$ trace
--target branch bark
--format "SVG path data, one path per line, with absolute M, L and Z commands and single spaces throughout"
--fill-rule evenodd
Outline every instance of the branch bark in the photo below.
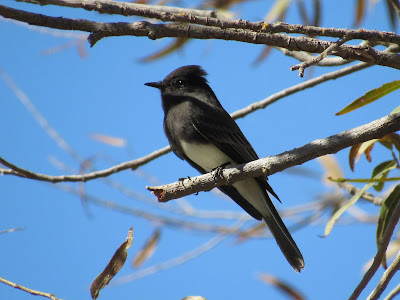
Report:
M 318 157 L 329 154 L 335 153 L 350 146 L 364 142 L 373 139 L 382 137 L 387 134 L 400 130 L 400 113 L 389 115 L 368 124 L 363 125 L 323 139 L 319 139 L 296 149 L 282 153 L 278 155 L 260 159 L 246 164 L 242 164 L 228 169 L 224 169 L 218 177 L 213 172 L 165 185 L 159 186 L 147 187 L 147 189 L 154 193 L 160 202 L 164 202 L 202 191 L 208 191 L 216 187 L 223 185 L 229 185 L 249 177 L 256 177 L 264 175 L 268 176 L 293 166 L 302 164 Z
M 226 28 L 226 21 L 215 19 L 219 21 L 221 27 L 183 23 L 154 24 L 144 21 L 129 23 L 122 22 L 114 23 L 106 23 L 91 21 L 83 19 L 74 19 L 59 17 L 53 17 L 19 10 L 0 5 L 0 16 L 24 22 L 33 25 L 66 30 L 79 30 L 91 33 L 88 39 L 91 46 L 103 38 L 111 36 L 146 36 L 152 39 L 158 39 L 166 37 L 231 40 L 255 44 L 261 44 L 288 49 L 294 51 L 304 51 L 312 53 L 322 53 L 335 43 L 308 37 L 289 36 L 284 34 L 273 33 L 277 26 L 272 26 L 263 22 L 233 21 L 238 26 L 255 28 L 260 30 L 236 28 Z M 400 69 L 400 54 L 380 51 L 370 47 L 342 45 L 335 48 L 330 54 L 341 57 L 347 60 L 357 60 L 389 67 Z M 327 30 L 341 37 L 346 35 L 354 38 L 360 38 L 359 34 L 347 29 L 336 30 L 332 29 L 307 26 L 308 35 L 315 31 L 325 35 Z M 400 36 L 393 33 L 386 34 L 381 32 L 361 30 L 369 40 L 376 40 L 378 32 L 381 36 L 379 40 L 400 44 Z M 293 31 L 297 33 L 304 31 L 304 26 L 286 24 L 286 31 Z M 206 18 L 204 22 L 208 24 L 215 18 Z M 196 20 L 196 16 L 190 16 Z M 302 28 L 296 30 L 292 28 Z

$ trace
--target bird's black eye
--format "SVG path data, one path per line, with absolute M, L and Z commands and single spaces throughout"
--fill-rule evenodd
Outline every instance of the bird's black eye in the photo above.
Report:
M 175 81 L 174 84 L 175 87 L 184 87 L 186 85 L 186 81 L 181 79 L 179 79 Z

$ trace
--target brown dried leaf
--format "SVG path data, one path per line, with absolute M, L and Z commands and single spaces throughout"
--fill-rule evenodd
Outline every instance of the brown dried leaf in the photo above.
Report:
M 263 222 L 259 222 L 254 226 L 244 231 L 240 231 L 237 235 L 237 241 L 238 243 L 242 243 L 246 241 L 250 238 L 254 236 L 258 236 L 260 235 L 260 231 L 264 229 L 265 228 L 265 224 Z
M 374 143 L 372 144 L 368 147 L 366 148 L 364 152 L 366 157 L 369 162 L 371 162 L 372 161 L 371 152 L 374 146 Z
M 150 62 L 164 57 L 181 48 L 191 39 L 185 38 L 175 38 L 171 44 L 170 44 L 166 47 L 148 56 L 141 59 L 142 62 Z
M 320 0 L 314 0 L 314 17 L 311 25 L 314 26 L 320 26 L 321 18 L 321 5 Z
M 354 167 L 359 158 L 358 153 L 359 149 L 361 146 L 361 144 L 358 144 L 351 147 L 349 153 L 349 164 L 352 171 L 354 172 Z
M 124 139 L 116 137 L 100 134 L 94 133 L 89 136 L 92 138 L 92 139 L 112 146 L 119 147 L 125 147 L 127 143 L 128 142 Z
M 160 235 L 160 231 L 161 230 L 157 229 L 146 242 L 143 247 L 136 255 L 133 261 L 133 267 L 137 268 L 139 267 L 154 254 L 157 245 L 159 240 Z
M 400 135 L 396 133 L 392 133 L 385 135 L 383 138 L 379 139 L 379 142 L 386 147 L 390 149 L 392 149 L 393 145 L 400 153 Z
M 92 299 L 97 299 L 99 294 L 100 290 L 104 288 L 110 281 L 119 271 L 125 263 L 127 256 L 127 249 L 131 246 L 133 238 L 133 228 L 130 228 L 126 241 L 122 243 L 109 262 L 106 267 L 96 278 L 91 284 L 90 291 Z
M 322 165 L 325 171 L 324 178 L 341 178 L 345 177 L 343 171 L 335 157 L 336 156 L 330 155 L 326 155 L 318 158 L 318 162 Z M 332 184 L 331 180 L 327 180 L 326 183 L 328 184 Z
M 266 59 L 269 54 L 270 54 L 272 49 L 274 48 L 267 46 L 265 47 L 264 47 L 263 51 L 259 54 L 255 61 L 251 64 L 256 65 L 257 65 L 261 63 L 262 61 Z
M 280 279 L 272 275 L 264 273 L 259 274 L 259 279 L 264 282 L 275 287 L 292 299 L 297 300 L 304 300 L 305 298 L 299 291 L 292 286 Z
M 354 23 L 354 27 L 358 27 L 362 21 L 364 17 L 365 13 L 365 0 L 357 0 L 356 10 L 356 14 Z

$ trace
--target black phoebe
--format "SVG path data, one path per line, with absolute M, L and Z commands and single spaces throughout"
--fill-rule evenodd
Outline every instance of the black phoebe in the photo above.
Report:
M 145 85 L 157 88 L 161 91 L 162 105 L 165 114 L 164 121 L 164 130 L 173 151 L 179 158 L 186 161 L 201 173 L 207 173 L 222 166 L 227 167 L 245 163 L 258 159 L 257 154 L 236 123 L 221 105 L 205 78 L 207 74 L 200 66 L 192 65 L 179 68 L 172 72 L 163 81 L 146 83 Z M 268 191 L 279 200 L 275 193 L 267 182 L 265 177 L 258 177 L 243 180 L 228 186 L 219 186 L 220 190 L 231 198 L 249 214 L 257 220 L 264 219 L 284 255 L 295 271 L 300 272 L 304 267 L 304 261 L 301 253 L 275 208 L 267 192 Z

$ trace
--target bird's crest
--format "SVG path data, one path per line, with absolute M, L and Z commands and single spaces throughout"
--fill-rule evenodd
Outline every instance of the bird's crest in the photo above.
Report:
M 177 69 L 168 75 L 163 81 L 166 82 L 172 81 L 173 79 L 181 77 L 184 78 L 192 79 L 194 81 L 199 81 L 199 80 L 205 83 L 207 83 L 207 79 L 204 77 L 208 75 L 203 68 L 197 65 L 187 65 L 189 66 L 184 66 Z

